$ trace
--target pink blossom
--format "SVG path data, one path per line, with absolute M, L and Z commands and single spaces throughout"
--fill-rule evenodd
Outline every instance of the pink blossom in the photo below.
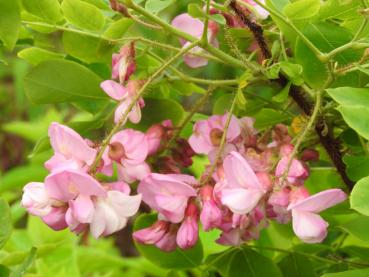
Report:
M 303 241 L 307 243 L 318 243 L 324 240 L 327 234 L 328 223 L 321 218 L 317 213 L 318 213 L 339 203 L 345 200 L 347 196 L 342 190 L 338 189 L 332 189 L 323 191 L 299 201 L 292 203 L 288 206 L 288 210 L 292 210 L 292 215 L 293 229 L 296 235 Z
M 148 154 L 151 155 L 155 154 L 159 149 L 161 142 L 165 134 L 165 128 L 160 124 L 154 124 L 148 129 L 146 133 L 146 137 L 148 142 Z
M 223 231 L 221 235 L 216 241 L 218 243 L 222 245 L 231 246 L 238 246 L 242 243 L 241 234 L 241 230 L 238 228 L 236 228 L 229 231 Z
M 201 189 L 200 194 L 202 202 L 202 209 L 200 215 L 200 220 L 202 224 L 205 231 L 211 230 L 213 228 L 220 226 L 222 219 L 222 213 L 220 209 L 217 205 L 214 199 L 213 194 L 213 187 L 209 185 L 206 185 Z
M 112 174 L 114 161 L 118 163 L 118 171 L 120 178 L 126 182 L 130 183 L 136 180 L 140 180 L 147 176 L 150 172 L 150 168 L 145 162 L 149 149 L 147 138 L 144 133 L 131 129 L 125 129 L 117 133 L 113 136 L 108 147 L 103 155 L 104 166 L 103 164 L 102 172 L 108 175 Z
M 238 152 L 233 152 L 227 156 L 223 163 L 226 180 L 226 185 L 220 191 L 222 204 L 226 206 L 233 212 L 237 214 L 245 214 L 251 211 L 257 204 L 263 195 L 264 194 L 264 190 L 253 170 L 244 158 Z
M 166 252 L 170 252 L 176 250 L 177 245 L 176 240 L 177 233 L 177 229 L 176 225 L 172 224 L 169 229 L 169 231 L 164 234 L 162 238 L 158 240 L 155 244 L 155 246 L 162 250 Z
M 162 220 L 157 220 L 154 224 L 147 228 L 142 229 L 133 233 L 133 237 L 137 242 L 145 244 L 154 244 L 161 240 L 165 234 L 169 231 L 170 223 Z
M 222 115 L 214 115 L 210 117 L 206 120 L 201 120 L 196 122 L 193 129 L 193 133 L 189 139 L 189 143 L 192 148 L 196 153 L 201 154 L 207 154 L 211 151 L 219 147 L 228 116 L 228 113 Z M 238 119 L 232 115 L 226 138 L 226 143 L 231 143 L 240 135 L 241 131 L 239 124 Z
M 142 200 L 153 209 L 157 210 L 164 219 L 176 224 L 183 220 L 185 211 L 189 197 L 196 197 L 196 191 L 192 186 L 182 181 L 185 179 L 195 179 L 191 176 L 185 176 L 173 174 L 164 175 L 164 174 L 151 173 L 139 183 L 137 191 L 142 194 Z
M 49 227 L 56 231 L 62 230 L 68 227 L 68 225 L 65 218 L 66 212 L 67 207 L 52 207 L 51 212 L 46 215 L 40 218 L 49 226 Z
M 204 23 L 198 19 L 191 17 L 188 13 L 184 13 L 177 16 L 173 19 L 171 24 L 176 28 L 191 35 L 192 36 L 199 39 L 202 35 L 204 27 Z M 208 61 L 207 59 L 202 57 L 196 56 L 191 53 L 200 53 L 204 52 L 203 48 L 198 47 L 194 47 L 189 54 L 185 55 L 184 58 L 185 63 L 190 67 L 194 68 L 201 67 L 207 65 Z M 218 48 L 218 42 L 216 38 L 216 35 L 218 31 L 218 25 L 214 22 L 210 21 L 208 29 L 208 39 L 209 43 Z M 180 39 L 180 42 L 183 47 L 187 47 L 190 43 L 183 39 Z
M 290 165 L 287 175 L 287 179 L 289 183 L 293 184 L 297 184 L 301 183 L 301 181 L 306 179 L 309 175 L 309 173 L 306 167 L 303 163 L 296 159 L 293 159 Z M 288 168 L 290 159 L 290 156 L 284 156 L 278 163 L 276 169 L 275 174 L 277 177 L 281 177 L 284 175 Z
M 107 197 L 103 198 L 97 198 L 95 205 L 95 209 L 91 223 L 90 228 L 92 235 L 96 238 L 109 235 L 125 227 L 127 223 L 128 217 L 130 217 L 137 213 L 141 202 L 141 195 L 135 195 L 133 196 L 127 195 L 119 191 L 113 191 L 107 191 Z
M 26 185 L 23 189 L 23 194 L 21 203 L 23 207 L 25 207 L 30 214 L 38 216 L 44 216 L 50 213 L 52 208 L 52 200 L 49 196 L 47 192 L 43 183 L 37 182 L 31 182 Z
M 115 115 L 114 122 L 117 123 L 120 121 L 122 116 L 126 113 L 128 108 L 132 103 L 141 86 L 141 82 L 136 80 L 129 80 L 126 87 L 112 80 L 108 80 L 101 83 L 101 88 L 113 99 L 120 102 L 116 110 L 115 111 Z M 131 110 L 128 114 L 128 117 L 131 122 L 137 124 L 141 119 L 141 110 L 144 106 L 144 101 L 141 97 L 133 106 Z M 126 122 L 122 122 L 123 125 Z
M 193 202 L 189 203 L 186 209 L 184 221 L 181 224 L 178 230 L 176 240 L 178 246 L 183 249 L 187 249 L 193 247 L 196 243 L 198 239 L 198 209 L 197 207 Z
M 72 169 L 82 169 L 87 170 L 88 166 L 92 164 L 95 158 L 97 151 L 89 146 L 85 139 L 84 139 L 76 132 L 72 129 L 68 127 L 55 122 L 50 124 L 49 131 L 48 131 L 50 139 L 51 146 L 55 152 L 54 156 L 45 163 L 45 166 L 48 170 L 53 171 L 71 168 Z
M 135 57 L 135 49 L 134 42 L 131 42 L 121 47 L 120 52 L 117 54 L 113 54 L 112 57 L 112 78 L 115 79 L 119 79 L 119 82 L 122 84 L 129 79 L 129 78 L 134 72 L 136 68 Z
M 251 5 L 250 9 L 254 14 L 257 18 L 261 19 L 265 19 L 269 16 L 269 12 L 267 11 L 259 5 L 252 0 L 245 0 L 243 1 Z M 263 4 L 265 4 L 265 0 L 261 0 L 259 1 Z

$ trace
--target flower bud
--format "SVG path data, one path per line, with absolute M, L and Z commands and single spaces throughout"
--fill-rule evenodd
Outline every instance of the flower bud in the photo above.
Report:
M 200 220 L 202 224 L 205 231 L 207 231 L 219 226 L 221 223 L 222 219 L 222 215 L 221 211 L 214 200 L 213 195 L 213 187 L 209 185 L 206 185 L 201 189 L 200 194 L 202 202 L 202 208 L 200 216 Z
M 145 244 L 154 244 L 161 240 L 165 234 L 169 231 L 170 223 L 162 220 L 159 220 L 149 227 L 144 229 L 142 229 L 133 233 L 133 238 L 138 242 Z
M 113 142 L 109 144 L 109 148 L 108 155 L 110 159 L 115 161 L 119 163 L 121 162 L 121 159 L 125 157 L 125 150 L 123 145 L 119 142 Z
M 177 230 L 177 226 L 173 224 L 170 227 L 169 231 L 165 233 L 161 239 L 155 243 L 155 246 L 162 250 L 166 252 L 171 252 L 175 250 L 177 246 L 176 240 Z
M 301 159 L 303 161 L 318 161 L 319 159 L 319 152 L 313 149 L 306 149 L 302 152 Z
M 183 249 L 187 249 L 193 247 L 196 243 L 198 239 L 198 209 L 196 205 L 192 202 L 190 202 L 187 207 L 185 214 L 185 218 L 178 230 L 176 241 L 179 247 Z
M 147 130 L 146 135 L 149 146 L 149 149 L 148 154 L 150 155 L 155 154 L 158 150 L 160 146 L 161 141 L 165 133 L 165 130 L 163 126 L 159 124 L 154 124 Z

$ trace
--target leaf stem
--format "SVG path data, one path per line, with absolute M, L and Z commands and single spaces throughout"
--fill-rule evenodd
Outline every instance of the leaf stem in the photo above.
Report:
M 152 74 L 136 94 L 132 101 L 123 114 L 118 122 L 113 128 L 103 142 L 90 169 L 90 174 L 95 174 L 98 166 L 105 150 L 114 134 L 118 132 L 121 126 L 126 121 L 129 114 L 134 106 L 144 93 L 149 84 L 165 70 L 172 63 L 177 59 L 195 47 L 201 42 L 195 41 L 183 49 L 175 55 L 166 61 L 157 71 Z

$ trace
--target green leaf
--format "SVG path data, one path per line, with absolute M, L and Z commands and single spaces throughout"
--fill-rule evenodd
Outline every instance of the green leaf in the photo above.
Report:
M 142 110 L 142 120 L 140 123 L 140 129 L 145 129 L 155 123 L 159 123 L 167 119 L 171 119 L 175 127 L 180 123 L 184 116 L 184 112 L 183 108 L 179 103 L 175 101 L 170 99 L 154 98 L 145 98 L 145 106 Z
M 93 101 L 98 100 L 103 100 L 108 98 L 106 94 L 100 89 L 101 78 L 83 66 L 71 61 L 59 60 L 50 60 L 44 62 L 33 68 L 25 78 L 24 86 L 27 95 L 33 103 L 40 104 L 78 101 L 85 100 Z
M 327 53 L 351 41 L 352 39 L 352 34 L 346 29 L 335 24 L 326 22 L 318 22 L 320 23 L 308 24 L 303 31 L 304 35 L 323 53 Z M 295 52 L 296 60 L 303 68 L 303 76 L 310 86 L 314 88 L 320 88 L 325 83 L 328 76 L 328 70 L 325 64 L 321 62 L 304 42 L 299 38 L 296 43 Z M 362 54 L 362 51 L 352 49 L 348 49 L 336 55 L 333 59 L 341 66 L 359 60 Z
M 204 17 L 204 12 L 201 7 L 198 4 L 192 3 L 188 5 L 188 14 L 195 18 L 199 18 Z
M 356 181 L 360 179 L 369 175 L 369 157 L 367 156 L 355 156 L 345 155 L 343 159 L 347 167 L 346 170 L 348 176 L 351 180 Z
M 25 60 L 31 64 L 36 65 L 44 61 L 54 59 L 63 59 L 65 54 L 53 52 L 41 48 L 35 47 L 30 47 L 22 50 L 17 53 L 18 57 L 19 57 Z
M 365 138 L 369 140 L 369 108 L 362 106 L 339 106 L 337 109 L 342 115 L 346 123 L 360 135 Z
M 19 31 L 21 26 L 21 22 L 18 0 L 0 0 L 0 38 L 3 42 L 6 48 L 12 50 L 17 42 Z
M 35 182 L 39 181 L 42 182 L 44 178 L 45 178 L 47 174 L 47 170 L 41 165 L 27 165 L 23 166 L 18 166 L 8 171 L 4 175 L 0 177 L 0 193 L 8 190 L 19 189 L 29 182 L 33 181 Z
M 192 248 L 188 250 L 182 250 L 178 248 L 172 252 L 164 252 L 154 246 L 135 243 L 136 247 L 142 255 L 153 263 L 160 266 L 160 267 L 174 269 L 178 269 L 193 268 L 198 266 L 201 264 L 203 257 L 203 251 L 201 241 L 197 241 L 199 242 Z M 154 223 L 157 218 L 157 215 L 151 214 L 144 214 L 136 219 L 134 227 L 134 231 L 142 229 L 148 227 Z
M 226 20 L 223 15 L 219 14 L 212 14 L 214 15 L 210 15 L 209 18 L 209 19 L 214 21 L 220 24 L 220 25 L 224 25 L 226 24 Z
M 265 108 L 260 111 L 254 116 L 255 120 L 255 128 L 260 129 L 261 129 L 286 121 L 289 117 L 285 114 L 272 109 Z
M 311 262 L 307 257 L 300 254 L 295 253 L 291 253 L 282 259 L 278 264 L 278 265 L 282 272 L 284 277 L 297 277 L 295 276 L 304 277 L 312 277 L 316 276 L 315 271 L 314 273 L 314 268 Z
M 70 32 L 64 32 L 62 38 L 64 49 L 68 54 L 82 61 L 90 64 L 93 63 L 110 63 L 112 53 L 114 46 L 106 41 L 98 38 L 78 34 Z
M 218 269 L 223 276 L 231 277 L 236 276 L 245 276 L 256 277 L 263 276 L 278 277 L 282 277 L 281 271 L 279 269 L 270 259 L 264 256 L 253 250 L 246 248 L 232 248 L 223 252 L 209 256 L 205 263 L 209 266 L 213 266 Z
M 0 198 L 0 227 L 1 225 L 0 232 L 0 249 L 4 246 L 6 242 L 10 237 L 12 229 L 11 220 L 11 212 L 8 204 L 4 199 Z
M 0 276 L 3 277 L 8 277 L 10 273 L 10 272 L 9 268 L 5 266 L 0 264 Z
M 132 19 L 128 18 L 123 18 L 111 24 L 104 33 L 104 35 L 103 36 L 110 39 L 118 39 L 122 38 L 134 21 Z
M 145 4 L 145 9 L 152 13 L 156 14 L 170 6 L 173 2 L 174 4 L 174 0 L 147 0 Z
M 289 18 L 293 20 L 297 20 L 310 18 L 318 14 L 320 7 L 320 0 L 300 0 L 287 4 L 284 8 L 284 14 Z
M 350 197 L 350 202 L 351 208 L 365 215 L 369 216 L 369 200 L 368 202 L 369 196 L 369 177 L 365 177 L 357 182 L 352 191 Z
M 101 30 L 104 26 L 105 22 L 105 18 L 103 14 L 100 9 L 95 6 L 88 3 L 77 0 L 64 0 L 61 6 L 64 15 L 67 21 L 79 28 L 93 31 L 97 31 Z
M 327 273 L 322 275 L 322 277 L 365 277 L 369 276 L 369 269 L 359 269 L 355 270 L 351 270 L 342 272 L 332 273 Z
M 336 88 L 326 89 L 327 93 L 338 103 L 342 105 L 361 106 L 369 106 L 369 88 L 361 88 L 343 87 L 340 87 Z
M 23 0 L 22 2 L 23 6 L 27 12 L 36 16 L 48 22 L 52 23 L 56 23 L 62 20 L 63 18 L 60 8 L 60 4 L 58 0 Z
M 36 254 L 37 249 L 34 246 L 30 251 L 29 255 L 28 256 L 23 262 L 23 263 L 16 268 L 10 275 L 10 277 L 22 277 L 25 273 L 28 268 L 33 262 L 35 260 Z
M 358 217 L 343 224 L 339 226 L 339 227 L 343 229 L 358 239 L 363 241 L 364 242 L 369 243 L 369 231 L 368 233 L 369 227 L 369 217 L 365 216 L 358 216 Z M 366 202 L 367 200 L 369 198 L 366 198 Z
M 287 62 L 280 62 L 280 66 L 282 70 L 289 78 L 292 83 L 296 85 L 301 85 L 303 82 L 304 81 L 301 76 L 303 69 L 301 65 Z
M 358 16 L 358 10 L 360 6 L 361 1 L 359 0 L 348 0 L 344 1 L 340 0 L 329 0 L 323 2 L 319 13 L 319 18 L 324 19 L 332 19 L 332 18 L 344 20 L 346 19 L 350 19 L 357 18 Z

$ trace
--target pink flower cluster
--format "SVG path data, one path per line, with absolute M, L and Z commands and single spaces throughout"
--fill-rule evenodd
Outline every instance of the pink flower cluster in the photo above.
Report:
M 193 247 L 198 239 L 199 227 L 200 223 L 205 232 L 216 228 L 223 232 L 217 242 L 226 245 L 238 245 L 248 240 L 258 239 L 261 229 L 266 228 L 271 219 L 283 224 L 292 221 L 294 233 L 305 243 L 319 243 L 326 237 L 328 224 L 317 213 L 345 200 L 347 195 L 339 189 L 330 189 L 311 196 L 303 185 L 309 174 L 306 164 L 302 161 L 292 157 L 293 146 L 286 127 L 282 125 L 277 125 L 269 138 L 258 135 L 258 131 L 253 126 L 253 120 L 247 117 L 240 119 L 232 116 L 227 134 L 223 153 L 220 163 L 217 163 L 215 173 L 208 179 L 209 169 L 205 172 L 198 183 L 192 176 L 180 174 L 165 174 L 151 173 L 139 183 L 138 191 L 142 196 L 142 200 L 158 213 L 158 219 L 152 226 L 135 232 L 133 236 L 137 242 L 154 245 L 165 251 L 174 251 L 177 246 L 183 249 Z M 195 123 L 193 132 L 188 142 L 197 154 L 207 154 L 212 165 L 215 161 L 215 155 L 219 149 L 228 114 L 220 116 L 215 115 Z

